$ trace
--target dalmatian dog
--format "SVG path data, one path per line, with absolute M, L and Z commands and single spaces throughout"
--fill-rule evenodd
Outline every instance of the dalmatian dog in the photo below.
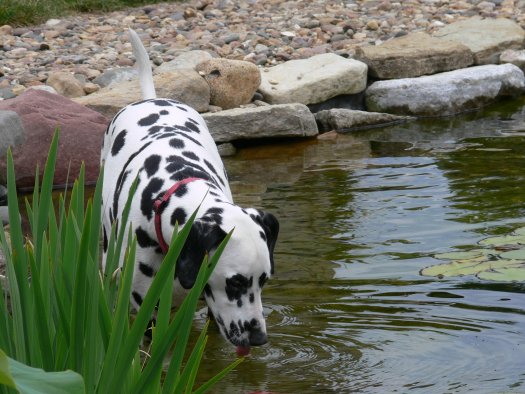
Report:
M 119 224 L 132 182 L 138 176 L 138 187 L 131 206 L 130 225 L 137 239 L 137 248 L 131 300 L 135 309 L 139 307 L 162 261 L 175 227 L 184 225 L 192 213 L 200 206 L 186 243 L 176 263 L 175 287 L 183 291 L 192 287 L 205 254 L 213 254 L 219 244 L 233 228 L 233 233 L 215 269 L 205 287 L 204 297 L 222 335 L 237 348 L 237 354 L 248 354 L 251 346 L 263 345 L 268 341 L 261 297 L 262 288 L 274 270 L 273 253 L 280 225 L 272 214 L 254 208 L 244 209 L 234 204 L 224 167 L 214 142 L 202 117 L 191 107 L 175 100 L 156 97 L 149 57 L 137 34 L 130 29 L 130 39 L 138 67 L 143 100 L 126 106 L 113 118 L 106 131 L 101 154 L 101 163 L 104 169 L 103 202 L 104 266 L 106 258 L 108 235 L 113 223 Z

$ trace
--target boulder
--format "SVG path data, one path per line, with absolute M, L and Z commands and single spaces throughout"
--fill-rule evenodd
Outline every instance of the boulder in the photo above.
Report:
M 210 87 L 210 104 L 226 109 L 231 109 L 250 102 L 261 82 L 261 77 L 258 67 L 252 63 L 246 61 L 217 58 L 200 63 L 196 66 L 196 70 L 202 75 Z
M 345 132 L 355 130 L 366 129 L 376 127 L 380 127 L 403 122 L 414 118 L 407 116 L 402 116 L 389 114 L 346 109 L 332 109 L 330 110 L 324 110 L 315 114 L 315 118 L 320 132 L 325 132 L 333 130 L 340 132 Z
M 422 32 L 410 34 L 387 41 L 380 45 L 369 45 L 357 47 L 355 57 L 368 65 L 368 72 L 371 77 L 382 79 L 394 79 L 415 77 L 463 68 L 473 64 L 473 54 L 469 48 L 459 43 L 439 39 Z
M 274 104 L 294 103 L 311 104 L 318 103 L 339 95 L 354 94 L 361 92 L 366 88 L 367 80 L 367 67 L 365 63 L 352 59 L 347 59 L 335 54 L 329 53 L 314 56 L 307 59 L 293 60 L 265 69 L 261 76 L 262 80 L 259 90 L 264 96 L 265 101 Z
M 84 96 L 85 94 L 82 83 L 74 77 L 72 73 L 66 72 L 54 72 L 49 75 L 46 83 L 57 91 L 59 94 L 69 98 Z
M 56 128 L 60 127 L 60 133 L 57 162 L 54 185 L 63 185 L 67 182 L 71 183 L 78 175 L 82 162 L 85 162 L 86 174 L 86 183 L 93 183 L 97 180 L 99 173 L 99 166 L 100 150 L 105 130 L 109 122 L 105 117 L 62 96 L 39 90 L 29 89 L 17 98 L 0 102 L 0 110 L 10 110 L 16 112 L 20 117 L 25 130 L 25 143 L 16 146 L 13 150 L 17 186 L 21 188 L 32 188 L 34 184 L 34 178 L 37 165 L 42 173 L 46 161 L 50 142 Z M 4 156 L 0 161 L 0 182 L 5 181 L 6 161 Z
M 0 109 L 0 157 L 5 157 L 8 147 L 12 149 L 18 145 L 22 144 L 25 140 L 24 128 L 21 119 L 17 113 L 13 111 Z
M 210 97 L 210 89 L 207 83 L 195 70 L 187 69 L 180 69 L 173 71 L 154 75 L 154 81 L 158 98 L 159 97 L 175 99 L 185 103 L 200 112 L 204 112 L 208 110 Z M 133 102 L 141 100 L 142 97 L 138 80 L 117 83 L 101 90 L 88 96 L 74 99 L 76 102 L 94 110 L 111 119 L 120 109 Z
M 292 104 L 272 105 L 247 108 L 238 108 L 212 113 L 205 113 L 203 116 L 216 143 L 221 143 L 236 140 L 265 138 L 276 137 L 303 137 L 316 136 L 318 131 L 314 116 L 305 105 L 296 103 Z
M 212 59 L 212 55 L 208 52 L 200 50 L 183 51 L 178 55 L 171 61 L 165 62 L 155 69 L 155 73 L 160 73 L 167 72 L 179 69 L 184 69 L 186 68 L 195 69 L 197 65 L 208 60 Z
M 433 33 L 434 37 L 464 45 L 470 48 L 474 55 L 474 61 L 476 65 L 491 64 L 497 64 L 501 53 L 507 49 L 522 49 L 525 43 L 525 31 L 515 22 L 509 19 L 500 18 L 494 19 L 482 19 L 479 17 L 473 17 L 466 20 L 459 21 L 446 26 Z
M 477 109 L 493 101 L 500 96 L 524 94 L 525 82 L 524 74 L 517 66 L 510 64 L 503 65 L 490 65 L 478 66 L 423 77 L 383 81 L 378 81 L 370 85 L 366 92 L 366 104 L 369 111 L 385 112 L 404 115 L 431 116 L 449 115 Z
M 510 50 L 506 50 L 501 54 L 500 59 L 500 64 L 509 63 L 516 65 L 523 71 L 525 71 L 525 50 L 516 50 L 508 49 Z

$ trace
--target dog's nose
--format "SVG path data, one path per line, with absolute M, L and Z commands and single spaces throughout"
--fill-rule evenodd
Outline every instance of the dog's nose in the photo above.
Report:
M 267 341 L 267 334 L 259 329 L 255 329 L 251 331 L 250 332 L 249 337 L 250 345 L 253 346 L 258 346 L 263 345 L 268 342 Z

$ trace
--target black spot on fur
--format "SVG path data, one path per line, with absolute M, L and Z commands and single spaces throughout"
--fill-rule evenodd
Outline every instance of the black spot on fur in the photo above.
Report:
M 143 299 L 141 295 L 138 292 L 134 291 L 132 293 L 133 298 L 138 305 L 141 305 L 143 301 Z
M 174 103 L 172 101 L 160 99 L 154 99 L 153 102 L 155 105 L 160 106 L 173 106 Z
M 264 242 L 267 242 L 267 238 L 264 232 L 262 231 L 259 232 L 260 236 Z
M 184 151 L 183 150 L 182 155 L 191 160 L 199 161 L 199 160 L 198 156 L 194 153 L 190 151 Z
M 138 121 L 138 125 L 143 127 L 148 126 L 154 125 L 158 120 L 160 116 L 159 114 L 153 113 L 143 118 Z
M 171 225 L 174 226 L 177 222 L 179 225 L 183 225 L 186 221 L 187 217 L 187 214 L 183 208 L 176 208 L 172 214 L 171 217 Z
M 268 278 L 266 273 L 262 273 L 260 277 L 259 278 L 258 283 L 260 288 L 262 288 L 266 282 Z
M 127 134 L 127 130 L 122 130 L 115 138 L 113 144 L 111 148 L 111 152 L 112 156 L 116 156 L 120 151 L 124 145 L 125 143 L 125 138 Z
M 146 231 L 140 227 L 138 227 L 135 231 L 136 236 L 137 238 L 137 242 L 139 246 L 144 248 L 147 247 L 157 247 L 158 245 L 157 241 L 156 241 L 150 237 L 148 233 Z
M 181 133 L 178 134 L 183 137 L 189 140 L 195 144 L 199 146 L 202 146 L 202 144 L 196 139 L 192 137 L 187 134 L 181 132 Z
M 207 283 L 204 288 L 205 295 L 209 298 L 211 298 L 214 302 L 215 300 L 215 299 L 212 291 L 210 286 Z
M 248 289 L 252 287 L 253 283 L 253 277 L 248 278 L 240 273 L 226 279 L 226 285 L 225 289 L 227 296 L 230 301 L 239 301 L 243 295 L 248 293 Z
M 103 249 L 105 253 L 107 252 L 108 248 L 108 239 L 106 229 L 104 225 L 103 227 Z
M 177 108 L 185 112 L 187 112 L 187 108 L 186 108 L 182 106 L 177 106 Z
M 169 113 L 170 112 L 166 110 L 162 110 L 158 113 L 161 115 L 168 115 Z
M 140 262 L 139 263 L 139 269 L 141 273 L 148 277 L 153 277 L 154 273 L 154 269 L 144 263 Z
M 156 173 L 158 171 L 161 159 L 161 155 L 152 155 L 145 160 L 144 166 L 146 170 L 148 177 L 150 177 Z
M 249 296 L 249 301 L 250 303 L 254 303 L 255 299 L 254 293 L 250 293 Z
M 200 133 L 200 129 L 199 128 L 196 124 L 189 121 L 186 121 L 185 124 L 186 127 L 190 130 L 197 133 Z
M 143 190 L 141 198 L 141 210 L 144 216 L 145 216 L 150 220 L 153 214 L 153 207 L 154 201 L 159 192 L 164 184 L 164 180 L 160 178 L 152 178 L 148 184 Z
M 174 138 L 169 141 L 169 145 L 174 148 L 178 149 L 182 149 L 186 146 L 185 145 L 184 141 L 178 138 Z
M 219 225 L 221 225 L 223 221 L 222 215 L 225 209 L 217 207 L 213 207 L 208 209 L 201 219 L 207 221 L 216 223 Z

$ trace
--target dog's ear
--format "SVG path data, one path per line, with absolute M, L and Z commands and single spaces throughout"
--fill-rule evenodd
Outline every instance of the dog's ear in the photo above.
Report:
M 222 230 L 218 224 L 199 221 L 195 221 L 192 226 L 184 246 L 176 263 L 176 268 L 175 277 L 178 278 L 183 288 L 190 289 L 194 284 L 201 265 L 205 255 L 217 248 L 219 244 L 223 241 L 227 234 Z
M 251 217 L 261 226 L 263 230 L 265 235 L 270 257 L 271 269 L 271 273 L 274 274 L 274 259 L 273 255 L 279 231 L 279 223 L 276 217 L 271 213 L 260 210 L 255 210 L 258 214 Z

